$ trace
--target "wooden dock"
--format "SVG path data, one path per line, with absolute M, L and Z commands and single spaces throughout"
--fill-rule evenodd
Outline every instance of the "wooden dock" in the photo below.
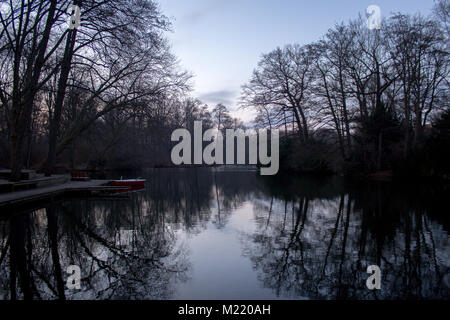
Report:
M 30 203 L 51 198 L 58 196 L 77 193 L 85 195 L 89 195 L 93 193 L 96 193 L 122 189 L 128 189 L 128 187 L 124 187 L 108 186 L 109 180 L 91 180 L 89 181 L 72 181 L 61 184 L 21 191 L 4 193 L 0 194 L 0 210 L 10 207 L 29 204 Z
M 16 182 L 12 182 L 6 179 L 0 179 L 0 193 L 20 191 L 56 185 L 60 185 L 70 181 L 70 175 L 52 175 L 51 177 L 47 177 L 42 174 L 37 174 L 31 179 L 27 179 Z

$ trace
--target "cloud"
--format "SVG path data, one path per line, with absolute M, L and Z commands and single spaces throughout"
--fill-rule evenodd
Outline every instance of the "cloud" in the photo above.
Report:
M 199 22 L 205 17 L 206 13 L 206 11 L 205 11 L 197 10 L 199 11 L 194 11 L 184 15 L 181 17 L 181 21 L 184 23 L 194 25 L 192 24 L 196 24 Z
M 224 8 L 228 7 L 229 3 L 225 1 L 221 0 L 210 0 L 195 4 L 191 6 L 195 9 L 186 13 L 181 16 L 180 21 L 185 24 L 192 25 L 197 24 L 211 15 L 217 14 L 224 10 Z
M 235 103 L 236 98 L 237 96 L 237 92 L 232 90 L 220 90 L 216 91 L 213 91 L 201 94 L 200 94 L 198 98 L 205 103 L 214 105 L 220 103 L 221 103 L 228 107 L 232 107 Z

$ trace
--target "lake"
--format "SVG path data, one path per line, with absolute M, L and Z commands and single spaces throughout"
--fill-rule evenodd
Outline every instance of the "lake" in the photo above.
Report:
M 450 299 L 450 265 L 448 204 L 450 191 L 448 186 L 433 187 L 383 182 L 348 182 L 339 177 L 325 178 L 282 176 L 262 176 L 252 171 L 229 172 L 203 168 L 190 169 L 155 169 L 132 174 L 147 177 L 147 188 L 126 197 L 101 199 L 58 199 L 44 207 L 22 212 L 2 212 L 0 219 L 0 299 L 55 299 L 63 297 L 68 299 Z M 381 272 L 381 289 L 369 290 L 365 281 L 372 275 L 366 272 L 369 265 L 378 265 Z M 67 287 L 69 265 L 79 266 L 81 273 L 81 289 Z M 116 173 L 110 177 L 126 176 L 131 174 Z

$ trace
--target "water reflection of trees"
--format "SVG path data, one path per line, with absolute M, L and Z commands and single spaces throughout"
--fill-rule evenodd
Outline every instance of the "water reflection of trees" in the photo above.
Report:
M 200 233 L 211 221 L 217 229 L 226 226 L 232 213 L 246 202 L 252 204 L 256 230 L 242 237 L 245 256 L 250 258 L 261 282 L 281 297 L 357 299 L 408 298 L 449 298 L 449 292 L 444 280 L 449 278 L 448 219 L 440 210 L 448 192 L 437 193 L 427 190 L 412 191 L 388 184 L 373 184 L 349 188 L 338 179 L 319 179 L 265 178 L 250 172 L 218 172 L 198 168 L 189 170 L 156 170 L 149 173 L 149 182 L 145 191 L 133 194 L 128 200 L 116 201 L 66 200 L 26 214 L 17 214 L 0 221 L 0 298 L 69 299 L 154 299 L 171 298 L 177 281 L 186 279 L 190 269 L 186 249 L 177 237 L 179 232 Z M 382 291 L 370 291 L 364 286 L 368 275 L 365 271 L 370 264 L 380 265 L 383 273 Z M 65 285 L 67 265 L 80 265 L 82 272 L 82 290 L 68 290 Z
M 164 212 L 165 221 L 172 224 L 178 228 L 182 228 L 190 233 L 197 233 L 206 228 L 206 224 L 210 221 L 220 229 L 225 226 L 232 211 L 241 206 L 244 201 L 252 198 L 254 193 L 259 191 L 257 177 L 254 172 L 218 172 L 214 169 L 197 168 L 193 169 L 173 169 L 155 170 L 150 173 L 151 183 L 144 194 L 140 195 L 143 202 L 146 202 L 151 212 Z
M 188 268 L 187 261 L 182 247 L 177 247 L 174 232 L 159 222 L 164 218 L 156 214 L 146 214 L 142 207 L 142 203 L 135 199 L 130 202 L 113 202 L 109 205 L 88 201 L 67 201 L 50 205 L 45 209 L 26 214 L 13 216 L 1 224 L 2 255 L 0 279 L 3 298 L 8 299 L 22 298 L 27 299 L 67 299 L 152 299 L 169 298 L 172 293 L 172 285 L 175 280 L 184 277 Z M 68 275 L 65 271 L 68 265 L 79 265 L 82 272 L 81 290 L 70 290 L 65 287 Z
M 449 290 L 443 279 L 449 275 L 448 234 L 432 216 L 427 203 L 433 203 L 433 199 L 417 203 L 412 203 L 393 188 L 388 188 L 384 185 L 367 186 L 354 190 L 335 189 L 335 194 L 329 190 L 329 184 L 323 191 L 316 190 L 314 195 L 307 179 L 302 182 L 296 182 L 295 188 L 285 182 L 278 198 L 272 197 L 280 185 L 274 185 L 272 194 L 254 200 L 254 212 L 257 223 L 257 231 L 244 237 L 245 254 L 250 258 L 264 286 L 273 289 L 278 296 L 287 297 L 325 299 L 331 298 L 346 299 L 436 298 L 449 298 Z M 371 291 L 367 289 L 365 283 L 368 276 L 365 269 L 372 264 L 380 265 L 383 274 L 381 290 Z
M 225 226 L 232 211 L 241 205 L 255 189 L 255 177 L 254 173 L 226 174 L 202 169 L 188 170 L 156 170 L 150 173 L 147 189 L 143 192 L 133 194 L 129 200 L 115 201 L 68 200 L 52 204 L 42 209 L 12 216 L 0 221 L 0 298 L 7 299 L 74 299 L 155 299 L 170 298 L 173 293 L 173 283 L 187 278 L 189 268 L 185 247 L 177 240 L 176 233 L 180 228 L 190 233 L 199 233 L 210 220 L 219 228 Z M 79 265 L 82 271 L 82 290 L 69 290 L 66 286 L 66 268 L 70 265 Z
M 213 177 L 209 171 L 199 169 L 185 170 L 178 170 L 165 169 L 152 171 L 149 178 L 152 181 L 147 186 L 145 193 L 138 195 L 150 213 L 163 213 L 163 219 L 177 228 L 183 228 L 192 232 L 198 232 L 203 229 L 205 224 L 209 219 L 211 215 L 212 187 L 214 182 Z

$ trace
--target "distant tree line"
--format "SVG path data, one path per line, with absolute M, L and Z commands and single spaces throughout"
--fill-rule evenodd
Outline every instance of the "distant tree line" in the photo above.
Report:
M 303 172 L 336 172 L 365 174 L 382 171 L 393 171 L 399 174 L 450 177 L 449 136 L 449 23 L 450 1 L 439 1 L 435 6 L 432 16 L 396 14 L 382 21 L 381 29 L 369 30 L 363 17 L 337 25 L 330 29 L 320 41 L 305 45 L 291 44 L 263 55 L 253 73 L 249 82 L 243 86 L 241 103 L 245 107 L 257 108 L 255 124 L 261 127 L 278 128 L 285 133 L 281 148 L 281 169 Z

